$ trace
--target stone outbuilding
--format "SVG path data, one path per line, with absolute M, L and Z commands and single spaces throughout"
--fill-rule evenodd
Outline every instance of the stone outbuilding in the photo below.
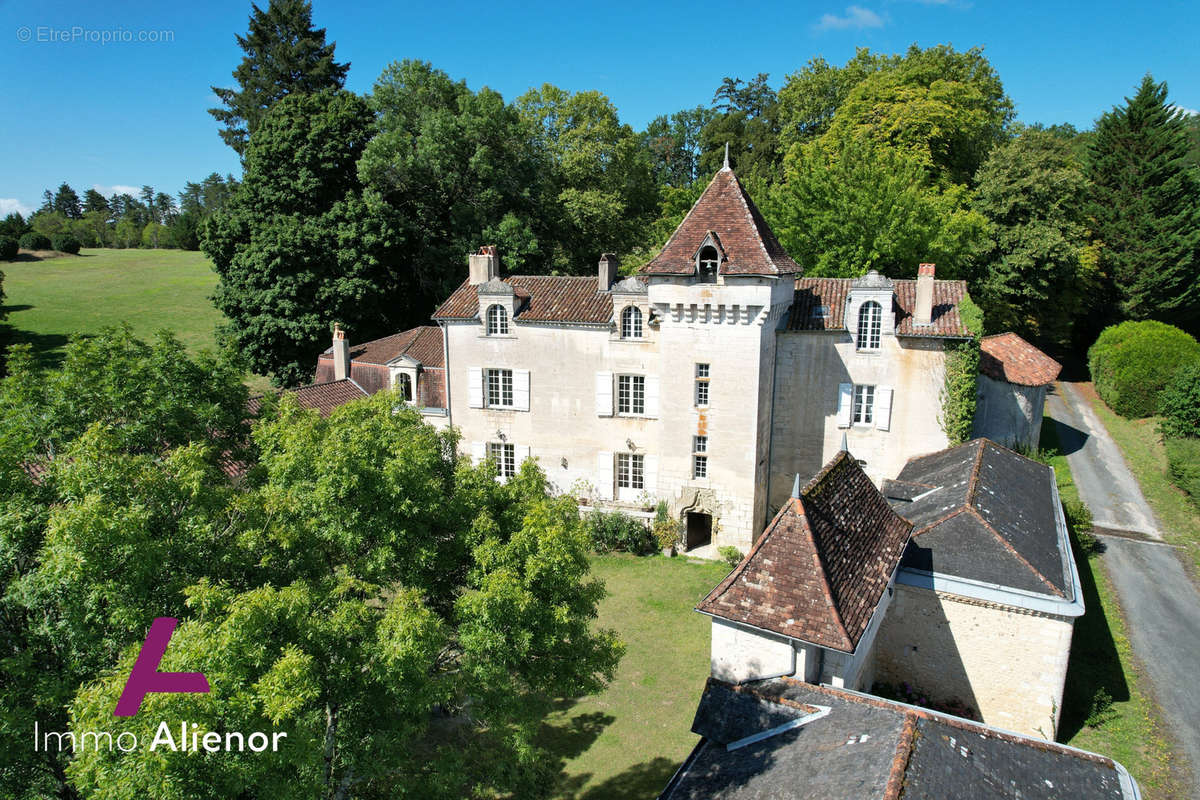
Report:
M 875 643 L 875 679 L 896 685 L 907 683 L 935 702 L 966 705 L 991 725 L 1053 740 L 1058 725 L 1074 623 L 1086 610 L 1053 469 L 986 440 L 975 440 L 958 447 L 910 460 L 895 480 L 884 481 L 883 491 L 894 509 L 913 525 L 912 538 L 897 574 L 895 595 Z
M 982 338 L 973 436 L 990 439 L 1006 446 L 1034 449 L 1038 447 L 1047 387 L 1056 380 L 1062 365 L 1016 334 L 1010 332 Z

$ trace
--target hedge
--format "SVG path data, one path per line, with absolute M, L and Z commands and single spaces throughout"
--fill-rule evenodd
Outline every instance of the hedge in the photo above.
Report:
M 78 254 L 82 245 L 78 238 L 71 234 L 68 233 L 64 234 L 57 234 L 51 239 L 53 249 L 57 251 L 72 254 Z
M 1163 418 L 1159 428 L 1164 437 L 1200 437 L 1200 363 L 1194 363 L 1180 368 L 1159 396 L 1158 411 Z
M 10 237 L 0 237 L 0 259 L 7 260 L 11 260 L 15 259 L 18 253 L 19 245 L 18 240 Z
M 1103 331 L 1088 353 L 1089 367 L 1096 390 L 1108 406 L 1121 415 L 1130 418 L 1153 416 L 1158 410 L 1159 395 L 1180 368 L 1200 362 L 1200 344 L 1193 337 L 1176 327 L 1155 321 L 1122 322 Z
M 47 250 L 51 249 L 51 242 L 49 238 L 42 234 L 30 231 L 20 237 L 19 244 L 20 247 L 27 250 Z
M 1193 502 L 1200 506 L 1200 439 L 1190 438 L 1174 438 L 1165 441 L 1169 472 L 1172 482 L 1181 489 L 1190 495 Z
M 640 556 L 657 550 L 656 542 L 650 530 L 643 522 L 620 512 L 605 513 L 597 512 L 589 515 L 587 519 L 587 528 L 593 549 L 598 553 L 605 553 L 613 551 L 626 551 Z

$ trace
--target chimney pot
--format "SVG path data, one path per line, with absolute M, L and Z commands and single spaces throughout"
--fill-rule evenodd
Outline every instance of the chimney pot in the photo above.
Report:
M 612 253 L 603 253 L 599 261 L 598 278 L 598 285 L 599 291 L 604 292 L 610 291 L 617 278 L 619 263 L 618 257 Z
M 480 248 L 478 253 L 469 255 L 469 275 L 470 285 L 479 285 L 485 283 L 494 278 L 498 277 L 499 271 L 499 261 L 496 245 L 488 245 Z
M 916 291 L 916 301 L 913 315 L 915 325 L 932 325 L 933 292 L 935 276 L 935 263 L 930 263 L 919 263 Z
M 333 333 L 333 345 L 334 379 L 340 381 L 349 377 L 350 358 L 349 353 L 349 344 L 344 332 L 339 323 L 335 323 Z

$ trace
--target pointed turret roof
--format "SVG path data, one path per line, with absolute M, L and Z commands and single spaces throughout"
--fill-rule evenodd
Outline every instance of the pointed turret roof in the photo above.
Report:
M 697 252 L 710 234 L 715 234 L 722 252 L 720 275 L 770 275 L 797 274 L 802 271 L 785 251 L 732 170 L 726 165 L 718 172 L 658 255 L 640 271 L 644 274 L 662 274 L 679 275 L 695 273 Z

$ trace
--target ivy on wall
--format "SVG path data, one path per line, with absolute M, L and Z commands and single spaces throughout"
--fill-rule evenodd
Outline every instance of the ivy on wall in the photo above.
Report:
M 979 338 L 972 338 L 950 348 L 947 353 L 944 384 L 941 393 L 942 410 L 939 421 L 949 440 L 950 446 L 957 446 L 971 438 L 976 407 L 977 380 L 980 356 Z

